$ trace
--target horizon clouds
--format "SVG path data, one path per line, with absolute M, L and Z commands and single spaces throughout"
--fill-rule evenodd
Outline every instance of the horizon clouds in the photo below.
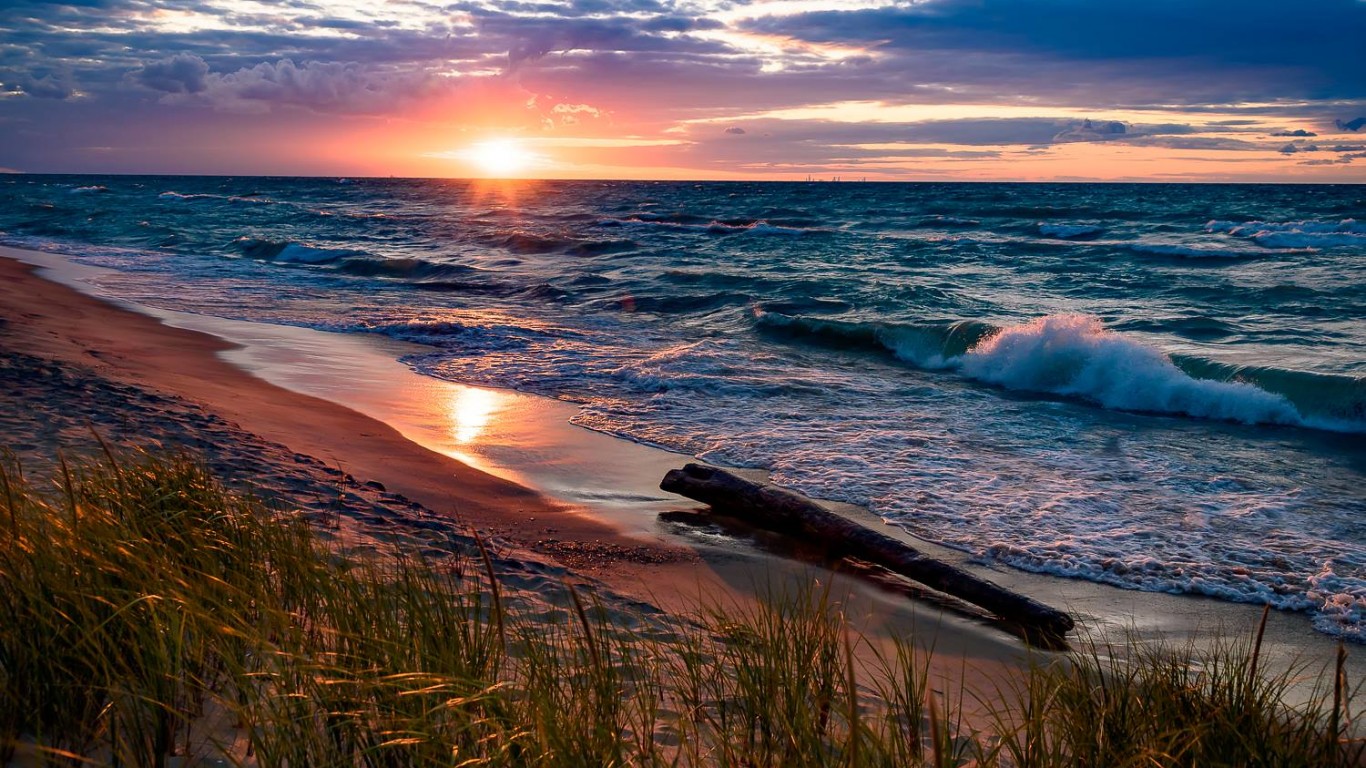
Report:
M 1163 0 L 1137 5 L 1068 0 L 762 0 L 572 0 L 566 3 L 403 0 L 389 3 L 228 0 L 17 0 L 0 9 L 0 167 L 20 171 L 461 176 L 477 174 L 460 150 L 491 138 L 528 142 L 539 148 L 525 175 L 574 178 L 796 178 L 835 175 L 888 179 L 1150 179 L 1362 182 L 1366 171 L 1357 147 L 1366 119 L 1366 1 L 1309 0 L 1292 10 L 1271 1 Z

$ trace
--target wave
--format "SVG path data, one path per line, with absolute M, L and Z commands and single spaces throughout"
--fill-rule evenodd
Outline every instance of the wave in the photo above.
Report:
M 576 243 L 576 240 L 542 236 L 519 232 L 508 235 L 498 240 L 497 244 L 501 247 L 514 253 L 529 255 L 546 254 L 564 250 Z
M 1158 333 L 1169 333 L 1190 339 L 1204 341 L 1225 338 L 1239 334 L 1241 330 L 1235 325 L 1210 316 L 1189 316 L 1187 317 L 1164 317 L 1149 319 L 1136 319 L 1119 324 L 1113 329 L 1125 331 L 1142 331 Z
M 652 225 L 675 228 L 705 230 L 713 220 L 712 218 L 680 213 L 670 214 L 638 213 L 618 218 L 611 218 L 601 219 L 596 222 L 596 226 L 607 227 L 616 227 L 636 225 Z
M 420 282 L 428 280 L 436 280 L 466 278 L 482 271 L 473 267 L 460 264 L 434 262 L 413 258 L 381 258 L 352 255 L 340 261 L 337 265 L 338 270 L 352 275 L 370 277 L 389 277 Z
M 1252 366 L 1223 363 L 1195 356 L 1173 355 L 1172 360 L 1181 370 L 1194 377 L 1207 380 L 1247 383 L 1267 391 L 1274 392 L 1290 401 L 1303 414 L 1305 425 L 1334 431 L 1351 432 L 1366 431 L 1366 376 L 1321 373 L 1265 366 Z
M 729 223 L 722 221 L 713 221 L 706 227 L 706 231 L 712 234 L 735 234 L 744 233 L 760 235 L 780 235 L 799 236 L 821 231 L 807 228 L 775 225 L 763 220 L 757 220 L 746 223 Z
M 1104 229 L 1093 225 L 1050 223 L 1039 222 L 1037 226 L 1039 234 L 1043 237 L 1066 240 L 1089 240 L 1097 238 L 1104 233 Z
M 509 295 L 525 290 L 525 286 L 499 280 L 486 271 L 462 264 L 435 262 L 411 258 L 392 258 L 376 257 L 354 249 L 320 247 L 306 243 L 245 238 L 236 241 L 239 250 L 248 258 L 276 263 L 314 266 L 360 277 L 394 278 L 412 288 L 429 291 L 472 293 L 494 295 Z
M 981 225 L 981 220 L 941 214 L 933 214 L 921 218 L 913 222 L 912 226 L 922 228 L 967 227 L 977 227 Z
M 109 192 L 108 188 L 102 185 L 92 185 L 88 186 L 81 186 L 72 188 L 68 190 L 68 194 L 82 194 L 105 193 Z
M 245 257 L 254 259 L 284 263 L 307 264 L 324 264 L 359 255 L 363 252 L 352 249 L 341 249 L 320 247 L 304 243 L 286 240 L 282 241 L 242 237 L 234 242 Z
M 158 195 L 159 198 L 171 200 L 185 200 L 210 199 L 222 199 L 223 196 L 203 193 L 184 194 L 173 191 L 164 191 Z
M 1309 250 L 1278 251 L 1263 249 L 1252 250 L 1213 246 L 1195 246 L 1172 243 L 1135 242 L 1126 244 L 1127 249 L 1143 254 L 1183 259 L 1219 259 L 1224 260 L 1255 259 L 1274 253 L 1309 253 Z
M 540 235 L 524 232 L 515 232 L 490 240 L 493 244 L 507 251 L 520 255 L 542 255 L 554 253 L 563 253 L 573 256 L 588 257 L 613 254 L 637 250 L 641 245 L 633 239 L 610 239 L 598 240 Z
M 958 360 L 957 367 L 968 377 L 1014 390 L 1057 394 L 1088 400 L 1109 409 L 1174 414 L 1254 424 L 1304 425 L 1304 418 L 1286 398 L 1245 382 L 1196 379 L 1178 368 L 1167 354 L 1132 338 L 1105 329 L 1097 318 L 1080 315 L 1052 315 L 1021 325 L 1008 327 L 987 338 Z
M 760 329 L 822 344 L 879 350 L 923 370 L 953 370 L 970 379 L 1017 391 L 1059 395 L 1086 401 L 1111 410 L 1169 414 L 1249 424 L 1288 425 L 1343 432 L 1366 432 L 1366 378 L 1259 367 L 1235 366 L 1191 356 L 1173 356 L 1130 336 L 1105 328 L 1097 317 L 1070 314 L 1052 315 L 1005 328 L 974 320 L 918 324 L 863 322 L 789 315 L 756 309 L 755 319 Z
M 503 316 L 454 316 L 450 317 L 428 317 L 388 322 L 365 322 L 355 325 L 339 325 L 323 328 L 329 330 L 380 334 L 399 340 L 441 348 L 455 348 L 466 354 L 528 349 L 545 343 L 579 338 L 579 332 L 565 327 L 522 322 Z M 428 365 L 439 364 L 440 357 L 422 361 Z M 409 363 L 419 363 L 419 358 L 410 358 Z
M 751 302 L 753 297 L 746 293 L 720 291 L 702 294 L 674 293 L 666 295 L 627 295 L 604 300 L 596 303 L 606 308 L 617 309 L 627 312 L 644 312 L 658 314 L 673 314 L 706 313 L 728 306 L 742 306 Z
M 746 233 L 760 235 L 790 235 L 795 236 L 827 233 L 831 230 L 802 225 L 806 221 L 772 221 L 764 219 L 736 218 L 716 219 L 687 214 L 656 214 L 642 213 L 619 218 L 600 219 L 595 224 L 600 227 L 651 226 L 675 229 L 701 231 L 716 235 L 725 235 Z
M 984 322 L 969 320 L 952 322 L 912 324 L 865 322 L 791 315 L 755 308 L 756 322 L 762 330 L 841 348 L 850 347 L 889 352 L 898 358 L 919 368 L 938 369 L 953 367 L 954 361 L 998 329 Z
M 1210 233 L 1222 233 L 1250 240 L 1262 247 L 1273 249 L 1302 249 L 1332 247 L 1366 247 L 1366 223 L 1348 218 L 1334 221 L 1310 220 L 1282 222 L 1251 221 L 1238 222 L 1210 220 L 1204 228 Z
M 157 196 L 162 199 L 184 201 L 217 200 L 235 203 L 240 203 L 270 205 L 294 205 L 264 197 L 260 192 L 251 192 L 240 195 L 227 195 L 204 193 L 198 193 L 184 194 L 173 191 L 164 191 Z
M 613 239 L 611 240 L 593 240 L 579 241 L 570 246 L 566 251 L 567 255 L 587 257 L 623 253 L 637 250 L 641 248 L 641 244 L 634 240 L 628 239 Z

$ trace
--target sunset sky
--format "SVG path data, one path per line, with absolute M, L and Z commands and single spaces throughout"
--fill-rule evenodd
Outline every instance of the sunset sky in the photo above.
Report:
M 71 172 L 443 176 L 508 175 L 561 178 L 830 178 L 892 180 L 1366 181 L 1366 1 L 1152 0 L 1143 3 L 1088 0 L 782 0 L 747 2 L 704 0 L 572 0 L 568 2 L 424 1 L 84 0 L 68 3 L 7 0 L 0 4 L 0 168 L 28 172 Z

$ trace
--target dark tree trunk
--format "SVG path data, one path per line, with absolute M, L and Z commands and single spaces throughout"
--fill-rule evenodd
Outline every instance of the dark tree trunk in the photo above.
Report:
M 1029 637 L 1050 646 L 1060 644 L 1074 623 L 1070 615 L 926 555 L 912 547 L 831 512 L 803 496 L 769 485 L 750 481 L 721 469 L 690 463 L 683 468 L 669 471 L 660 488 L 709 504 L 714 511 L 807 542 L 821 543 L 831 557 L 851 557 L 872 563 L 981 608 L 994 615 L 1021 626 Z

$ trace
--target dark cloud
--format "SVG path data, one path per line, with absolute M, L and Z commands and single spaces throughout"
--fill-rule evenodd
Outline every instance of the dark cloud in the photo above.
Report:
M 37 76 L 25 75 L 18 78 L 16 84 L 17 90 L 33 98 L 63 100 L 70 98 L 75 92 L 75 88 L 69 77 L 54 73 L 48 73 Z
M 752 119 L 744 129 L 726 128 L 721 134 L 745 133 L 763 136 L 770 152 L 813 158 L 847 155 L 852 151 L 870 155 L 897 154 L 901 156 L 962 156 L 966 153 L 1000 154 L 997 150 L 977 147 L 1004 147 L 1045 150 L 1054 144 L 1075 141 L 1123 141 L 1143 145 L 1214 149 L 1256 149 L 1260 145 L 1231 139 L 1180 135 L 1192 132 L 1192 126 L 1161 124 L 1125 124 L 1117 121 L 1058 118 L 1003 118 L 995 119 L 961 119 L 895 123 L 849 123 L 825 120 Z M 717 141 L 713 126 L 705 130 L 694 129 L 688 136 L 702 145 Z M 862 145 L 897 147 L 892 149 L 849 150 Z
M 507 51 L 508 65 L 513 68 L 555 52 L 588 51 L 598 53 L 617 53 L 666 52 L 672 55 L 730 53 L 729 49 L 722 44 L 685 35 L 669 34 L 714 27 L 713 23 L 682 18 L 660 19 L 646 19 L 631 17 L 592 18 L 588 19 L 497 14 L 485 14 L 476 22 L 484 34 L 511 41 Z
M 1346 122 L 1339 120 L 1335 120 L 1334 125 L 1340 130 L 1349 130 L 1354 132 L 1359 131 L 1362 127 L 1366 127 L 1366 117 L 1359 117 Z
M 209 67 L 200 56 L 188 53 L 181 53 L 159 61 L 148 63 L 136 75 L 137 82 L 152 89 L 167 93 L 198 93 L 206 89 Z
M 228 109 L 268 109 L 275 106 L 295 106 L 322 112 L 376 112 L 392 107 L 406 100 L 437 94 L 453 86 L 453 81 L 431 72 L 413 71 L 388 71 L 353 63 L 307 61 L 300 64 L 285 59 L 260 64 L 225 74 L 208 74 L 201 89 L 203 99 L 218 107 Z
M 1125 136 L 1127 132 L 1127 127 L 1123 122 L 1113 121 L 1097 123 L 1087 119 L 1080 123 L 1071 126 L 1053 136 L 1052 143 L 1062 143 L 1107 141 Z
M 930 0 L 888 8 L 847 11 L 828 11 L 755 19 L 746 24 L 752 31 L 792 37 L 813 42 L 868 45 L 890 55 L 921 58 L 928 51 L 960 61 L 998 57 L 1001 70 L 1011 65 L 1038 71 L 1066 63 L 1072 65 L 1065 80 L 1035 83 L 1033 88 L 1056 91 L 1097 80 L 1113 82 L 1116 71 L 1151 82 L 1184 103 L 1193 91 L 1212 84 L 1232 95 L 1264 94 L 1318 98 L 1366 98 L 1366 45 L 1366 4 L 1355 0 L 1304 0 L 1292 10 L 1276 0 L 1153 0 L 1141 3 L 1114 3 L 1091 0 Z
M 1125 143 L 1137 146 L 1159 147 L 1182 150 L 1229 151 L 1265 151 L 1268 147 L 1254 142 L 1221 136 L 1183 136 L 1145 135 L 1128 138 Z
M 737 135 L 743 135 L 747 133 L 746 129 L 736 126 L 725 128 L 724 133 L 728 134 Z
M 1301 129 L 1297 129 L 1295 130 L 1275 132 L 1270 135 L 1273 137 L 1298 137 L 1302 138 L 1307 137 L 1315 137 L 1319 134 Z

